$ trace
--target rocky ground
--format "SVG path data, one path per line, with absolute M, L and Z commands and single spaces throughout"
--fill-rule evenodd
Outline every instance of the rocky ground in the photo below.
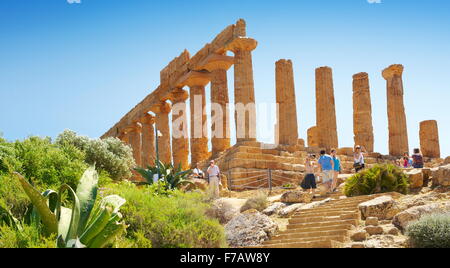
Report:
M 349 231 L 348 238 L 341 246 L 351 248 L 401 248 L 408 247 L 408 239 L 403 233 L 408 223 L 419 219 L 422 215 L 444 211 L 450 211 L 450 164 L 437 168 L 423 170 L 420 177 L 425 183 L 422 187 L 413 189 L 409 195 L 394 193 L 384 196 L 379 196 L 357 206 L 361 215 L 361 222 Z M 260 245 L 280 233 L 286 230 L 291 217 L 302 210 L 309 211 L 320 208 L 329 202 L 347 199 L 340 192 L 331 195 L 317 194 L 313 196 L 298 189 L 294 190 L 276 189 L 270 192 L 266 189 L 257 191 L 236 192 L 222 191 L 222 198 L 215 201 L 211 212 L 224 225 L 230 247 L 251 247 Z M 268 196 L 268 207 L 261 212 L 254 209 L 241 211 L 242 207 L 249 199 L 262 194 Z M 416 172 L 409 171 L 412 180 L 418 180 Z M 341 177 L 349 177 L 345 175 Z

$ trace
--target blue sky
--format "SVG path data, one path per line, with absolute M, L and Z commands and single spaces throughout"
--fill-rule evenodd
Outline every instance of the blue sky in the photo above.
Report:
M 438 119 L 440 130 L 442 156 L 450 155 L 450 119 L 449 115 L 450 85 L 450 2 L 446 0 L 384 0 L 379 4 L 369 4 L 367 0 L 301 0 L 260 1 L 241 0 L 217 1 L 83 0 L 78 4 L 70 4 L 65 0 L 1 0 L 0 5 L 0 131 L 8 140 L 21 139 L 30 135 L 55 136 L 67 128 L 92 137 L 99 137 L 159 84 L 159 71 L 171 60 L 186 48 L 193 54 L 216 36 L 223 28 L 241 18 L 247 20 L 248 34 L 260 42 L 253 54 L 255 86 L 257 102 L 272 102 L 275 98 L 275 61 L 282 58 L 292 59 L 294 64 L 300 136 L 305 138 L 307 129 L 315 124 L 314 69 L 326 65 L 333 68 L 337 111 L 338 130 L 341 147 L 353 146 L 352 119 L 352 75 L 362 71 L 369 72 L 373 105 L 376 150 L 387 154 L 388 141 L 385 80 L 381 77 L 381 70 L 395 62 L 405 65 L 404 84 L 410 148 L 419 146 L 419 121 Z M 230 69 L 230 97 L 233 86 Z

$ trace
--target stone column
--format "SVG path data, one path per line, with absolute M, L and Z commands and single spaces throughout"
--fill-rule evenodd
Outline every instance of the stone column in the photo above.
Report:
M 230 135 L 229 100 L 228 90 L 227 71 L 234 63 L 234 59 L 235 58 L 223 55 L 213 54 L 205 60 L 205 61 L 201 66 L 202 69 L 207 70 L 211 73 L 211 101 L 212 105 L 211 110 L 211 126 L 212 156 L 215 157 L 220 153 L 230 148 Z
M 296 96 L 295 92 L 293 68 L 291 60 L 279 60 L 276 64 L 276 99 L 278 107 L 277 122 L 278 131 L 279 143 L 283 145 L 296 145 L 298 142 L 298 128 L 296 104 Z
M 209 158 L 207 125 L 206 106 L 206 98 L 205 87 L 209 82 L 210 78 L 208 74 L 200 72 L 193 72 L 186 81 L 185 84 L 190 87 L 190 103 L 191 125 L 191 135 L 190 139 L 191 155 L 191 164 L 194 165 Z
M 389 142 L 389 151 L 391 156 L 400 156 L 409 151 L 407 127 L 406 117 L 404 103 L 404 94 L 402 76 L 404 68 L 402 65 L 392 65 L 382 72 L 382 76 L 387 80 L 387 102 L 388 108 Z
M 143 167 L 154 166 L 156 157 L 155 152 L 155 128 L 154 130 L 155 117 L 149 114 L 147 114 L 141 118 L 142 130 L 142 163 Z
M 420 123 L 420 144 L 422 153 L 425 157 L 436 158 L 441 158 L 440 148 L 439 137 L 438 125 L 437 121 L 433 120 L 425 121 Z
M 319 136 L 318 128 L 315 126 L 308 129 L 307 134 L 308 138 L 307 139 L 308 147 L 319 147 L 319 139 L 318 134 Z
M 128 134 L 129 139 L 129 143 L 131 147 L 133 150 L 133 156 L 135 160 L 136 166 L 141 167 L 142 165 L 142 157 L 141 153 L 142 139 L 141 135 L 142 133 L 142 126 L 138 123 L 133 123 L 131 126 L 127 127 L 126 131 Z
M 172 108 L 172 139 L 173 161 L 175 167 L 181 166 L 183 170 L 189 169 L 189 165 L 188 160 L 189 153 L 188 128 L 186 100 L 188 99 L 189 95 L 185 90 L 181 89 L 177 89 L 171 92 Z
M 374 152 L 374 139 L 372 117 L 371 95 L 370 94 L 369 78 L 367 73 L 358 73 L 353 76 L 353 112 L 354 134 L 354 140 L 356 145 L 364 146 L 368 152 Z
M 171 155 L 170 133 L 169 118 L 169 114 L 171 110 L 171 105 L 166 102 L 161 102 L 161 103 L 153 107 L 152 110 L 156 115 L 155 119 L 156 125 L 157 130 L 161 132 L 162 136 L 158 138 L 158 144 L 159 158 L 162 162 L 166 164 L 171 163 L 172 156 Z
M 237 139 L 238 142 L 245 141 L 256 141 L 256 115 L 255 98 L 253 72 L 252 56 L 251 52 L 257 47 L 257 41 L 253 39 L 245 37 L 237 37 L 227 46 L 227 50 L 230 50 L 234 52 L 235 63 L 234 67 L 235 101 L 236 110 L 235 114 Z
M 332 74 L 332 69 L 329 67 L 316 68 L 316 117 L 318 130 L 319 142 L 319 146 L 327 149 L 338 148 L 338 141 L 336 117 L 334 90 Z

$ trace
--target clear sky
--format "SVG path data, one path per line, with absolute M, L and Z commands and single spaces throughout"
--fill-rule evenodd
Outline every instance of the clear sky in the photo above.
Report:
M 386 154 L 388 143 L 385 81 L 381 76 L 382 69 L 396 62 L 405 65 L 404 84 L 410 148 L 419 146 L 419 121 L 434 119 L 439 121 L 442 155 L 450 156 L 450 118 L 449 114 L 450 96 L 450 0 L 382 0 L 380 4 L 370 0 L 288 0 L 271 1 L 231 0 L 227 1 L 173 0 L 158 1 L 142 0 L 83 0 L 78 4 L 69 4 L 67 0 L 1 0 L 0 6 L 0 130 L 5 138 L 12 140 L 34 135 L 54 137 L 67 128 L 92 137 L 99 137 L 159 84 L 159 71 L 186 48 L 193 54 L 210 41 L 224 28 L 242 17 L 247 21 L 248 35 L 259 41 L 259 47 L 253 52 L 255 86 L 257 102 L 270 104 L 275 98 L 275 61 L 282 58 L 292 59 L 294 64 L 300 136 L 306 138 L 306 130 L 315 124 L 314 69 L 326 65 L 333 68 L 340 147 L 353 147 L 352 108 L 352 75 L 363 71 L 369 73 L 373 106 L 376 150 Z M 230 97 L 233 86 L 230 69 Z

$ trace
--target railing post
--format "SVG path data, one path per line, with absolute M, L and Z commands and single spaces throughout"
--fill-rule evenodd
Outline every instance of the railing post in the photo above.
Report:
M 268 169 L 268 178 L 269 192 L 269 196 L 272 192 L 272 170 L 270 169 Z
M 229 170 L 227 171 L 227 175 L 228 187 L 231 192 L 233 190 L 231 176 L 231 170 Z

